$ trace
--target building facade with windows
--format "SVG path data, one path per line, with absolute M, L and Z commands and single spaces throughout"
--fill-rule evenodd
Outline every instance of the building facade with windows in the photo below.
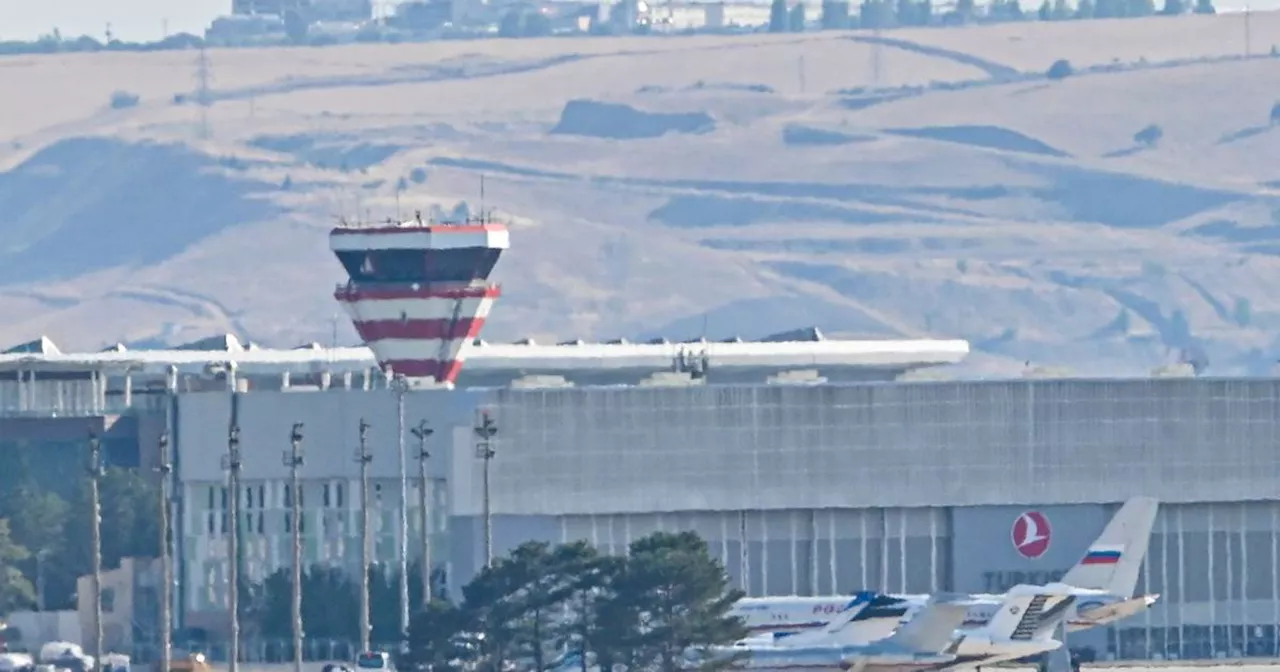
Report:
M 1162 501 L 1138 591 L 1162 595 L 1157 607 L 1112 628 L 1072 636 L 1072 643 L 1118 658 L 1275 654 L 1280 613 L 1276 439 L 1280 434 L 1280 380 L 1151 379 L 1102 381 L 1058 380 L 780 385 L 746 384 L 548 389 L 480 389 L 403 392 L 405 426 L 425 420 L 436 430 L 429 442 L 437 557 L 455 591 L 483 562 L 483 462 L 477 459 L 472 425 L 486 411 L 500 425 L 490 475 L 495 551 L 500 554 L 527 539 L 588 540 L 607 551 L 622 552 L 630 541 L 656 530 L 697 530 L 748 595 L 846 593 L 865 588 L 892 592 L 1001 591 L 1014 583 L 1054 581 L 1076 562 L 1124 498 L 1151 495 Z M 189 611 L 216 610 L 225 592 L 220 461 L 233 402 L 241 430 L 246 517 L 260 516 L 262 533 L 245 541 L 261 573 L 284 564 L 288 545 L 281 459 L 293 421 L 305 423 L 307 554 L 314 562 L 357 564 L 358 465 L 353 461 L 360 419 L 369 421 L 379 563 L 397 558 L 399 393 L 393 390 L 315 392 L 199 393 L 178 395 L 173 420 L 184 502 L 184 593 Z M 1034 511 L 1046 522 L 1048 541 L 1036 554 L 1017 547 L 1015 520 Z M 409 460 L 409 530 L 417 530 L 416 462 Z
M 1280 380 L 1195 378 L 893 382 L 910 368 L 959 360 L 961 348 L 947 345 L 829 343 L 502 345 L 478 346 L 456 390 L 394 390 L 370 371 L 370 355 L 357 349 L 287 351 L 241 350 L 0 355 L 0 442 L 69 456 L 90 429 L 102 435 L 121 464 L 151 467 L 159 434 L 172 436 L 179 570 L 178 613 L 188 625 L 225 622 L 227 493 L 222 461 L 233 416 L 241 430 L 244 561 L 248 576 L 262 578 L 289 561 L 288 470 L 282 463 L 293 422 L 304 422 L 302 484 L 304 558 L 311 563 L 358 567 L 359 471 L 355 458 L 360 420 L 367 420 L 376 561 L 397 562 L 400 430 L 426 421 L 434 431 L 427 444 L 434 556 L 454 594 L 483 562 L 483 470 L 471 428 L 483 411 L 499 423 L 490 474 L 495 552 L 502 553 L 525 540 L 588 540 L 613 553 L 652 530 L 697 530 L 748 595 L 844 593 L 866 588 L 892 592 L 999 591 L 1015 583 L 1053 581 L 1075 562 L 1121 500 L 1140 493 L 1163 500 L 1138 589 L 1162 595 L 1156 608 L 1105 631 L 1073 636 L 1072 641 L 1120 658 L 1277 655 L 1280 614 L 1276 443 L 1280 433 Z M 419 528 L 417 442 L 406 434 L 409 555 L 416 560 Z M 1033 554 L 1015 544 L 1015 520 L 1034 511 L 1050 530 L 1044 548 Z M 671 365 L 691 348 L 712 364 L 696 377 Z

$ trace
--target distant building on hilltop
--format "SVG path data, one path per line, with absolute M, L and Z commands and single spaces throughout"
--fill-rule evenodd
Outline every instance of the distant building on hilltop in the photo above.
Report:
M 281 16 L 290 11 L 300 12 L 310 21 L 366 21 L 371 19 L 373 15 L 371 0 L 232 0 L 232 14 L 241 16 L 250 15 L 264 15 Z
M 301 10 L 309 8 L 312 0 L 232 0 L 232 15 L 273 15 L 278 16 L 289 10 Z

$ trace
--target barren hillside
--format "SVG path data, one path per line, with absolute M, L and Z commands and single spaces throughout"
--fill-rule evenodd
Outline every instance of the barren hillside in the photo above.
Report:
M 772 36 L 530 40 L 210 52 L 213 88 L 205 138 L 193 97 L 195 53 L 64 55 L 0 59 L 0 90 L 19 92 L 26 104 L 0 106 L 0 333 L 0 344 L 46 335 L 68 347 L 93 348 L 113 342 L 179 342 L 225 330 L 273 345 L 355 338 L 329 294 L 342 273 L 326 252 L 326 231 L 340 215 L 382 217 L 434 208 L 479 207 L 479 176 L 485 176 L 486 204 L 514 219 L 513 248 L 497 271 L 506 291 L 485 337 L 598 338 L 641 335 L 750 337 L 806 324 L 862 335 L 964 337 L 975 344 L 974 372 L 1012 371 L 1028 359 L 1091 373 L 1139 373 L 1186 347 L 1206 352 L 1215 373 L 1268 371 L 1276 357 L 1280 299 L 1267 289 L 1280 275 L 1280 131 L 1272 128 L 1272 106 L 1280 100 L 1280 61 L 1265 55 L 1280 38 L 1280 14 L 1253 14 L 1250 59 L 1245 59 L 1240 16 L 1017 24 L 965 28 Z M 1071 61 L 1075 75 L 1051 81 L 1043 73 L 1060 57 Z M 139 95 L 137 107 L 111 109 L 116 90 Z

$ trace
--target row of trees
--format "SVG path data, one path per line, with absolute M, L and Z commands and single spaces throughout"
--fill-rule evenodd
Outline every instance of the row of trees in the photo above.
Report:
M 0 615 L 44 604 L 47 609 L 70 609 L 75 607 L 76 578 L 91 572 L 92 556 L 89 543 L 91 523 L 87 469 L 87 447 L 82 444 L 17 444 L 0 445 L 0 530 Z M 157 557 L 159 549 L 158 493 L 155 482 L 134 470 L 109 467 L 101 481 L 102 525 L 102 549 L 105 569 L 117 567 L 123 557 Z
M 437 588 L 435 601 L 414 613 L 410 625 L 408 664 L 433 666 L 438 671 L 458 668 L 499 670 L 511 662 L 530 669 L 548 669 L 567 652 L 577 653 L 580 665 L 589 661 L 604 666 L 619 663 L 630 669 L 678 669 L 688 652 L 733 642 L 746 634 L 741 622 L 727 615 L 742 593 L 731 588 L 727 572 L 696 533 L 659 533 L 634 541 L 625 556 L 604 555 L 584 541 L 553 546 L 544 542 L 526 542 L 482 571 L 462 590 L 462 601 L 451 602 Z M 358 585 L 339 568 L 312 567 L 303 576 L 303 629 L 307 639 L 352 642 L 358 639 Z M 285 567 L 259 585 L 242 585 L 242 622 L 246 638 L 285 641 L 291 637 L 291 572 Z M 370 572 L 371 640 L 384 646 L 400 641 L 397 574 L 373 567 Z M 414 605 L 421 605 L 421 586 L 416 570 L 410 570 L 410 599 Z
M 544 670 L 563 651 L 576 651 L 602 665 L 623 664 L 630 669 L 676 669 L 687 651 L 732 642 L 745 634 L 739 621 L 726 616 L 742 592 L 731 589 L 728 573 L 696 533 L 658 533 L 635 541 L 625 556 L 604 555 L 584 541 L 557 546 L 532 541 L 497 559 L 463 588 L 461 601 L 436 600 L 413 616 L 409 636 L 411 659 L 443 670 L 463 663 L 498 670 L 507 662 L 526 661 Z M 89 538 L 89 511 L 84 453 L 71 446 L 8 445 L 0 453 L 0 615 L 41 604 L 50 609 L 74 609 L 76 578 L 91 572 L 91 549 L 81 541 Z M 136 470 L 109 467 L 101 482 L 104 566 L 110 570 L 125 557 L 157 557 L 159 549 L 158 494 L 153 478 Z M 358 641 L 358 584 L 339 568 L 315 567 L 303 573 L 303 627 L 308 639 Z M 251 638 L 287 640 L 291 635 L 291 572 L 285 567 L 258 584 L 246 581 L 240 587 L 244 635 Z M 381 567 L 370 569 L 372 641 L 399 642 L 398 575 Z M 421 605 L 422 585 L 414 568 L 409 579 L 412 604 Z M 444 577 L 436 575 L 436 597 L 447 598 L 438 587 Z
M 711 555 L 705 542 L 694 532 L 658 533 L 633 541 L 626 556 L 605 555 L 583 541 L 555 546 L 539 542 L 526 543 L 492 564 L 465 587 L 461 604 L 436 600 L 413 617 L 409 635 L 411 663 L 446 670 L 461 668 L 500 670 L 512 662 L 526 669 L 550 670 L 564 652 L 576 654 L 576 663 L 560 662 L 563 666 L 585 670 L 590 663 L 606 670 L 619 663 L 632 670 L 673 670 L 683 668 L 686 653 L 732 642 L 746 635 L 742 622 L 727 615 L 742 593 L 732 588 L 723 565 Z
M 672 670 L 683 667 L 686 653 L 732 642 L 746 635 L 742 622 L 727 615 L 742 593 L 731 588 L 727 572 L 696 533 L 657 533 L 633 542 L 626 556 L 605 555 L 584 541 L 553 546 L 544 542 L 526 542 L 482 571 L 462 590 L 462 601 L 450 601 L 437 584 L 434 601 L 412 614 L 407 665 L 431 665 L 438 671 L 464 668 L 498 670 L 513 662 L 523 669 L 554 669 L 558 664 L 573 668 L 587 664 L 625 664 L 627 668 Z M 314 566 L 303 574 L 302 628 L 308 640 L 354 643 L 358 638 L 359 604 L 357 583 L 340 568 Z M 241 619 L 245 638 L 285 643 L 292 635 L 290 570 L 284 567 L 261 583 L 241 585 Z M 371 642 L 388 647 L 400 641 L 397 573 L 370 568 Z M 421 605 L 421 584 L 415 567 L 409 577 L 411 604 Z M 577 665 L 564 662 L 566 653 L 576 653 Z
M 944 15 L 936 15 L 931 0 L 861 0 L 856 14 L 849 14 L 850 3 L 844 0 L 828 0 L 823 3 L 821 26 L 825 29 L 878 28 L 966 23 L 976 21 L 1015 21 L 1033 18 L 1047 21 L 1112 18 L 1133 18 L 1158 15 L 1174 16 L 1190 12 L 1201 14 L 1216 14 L 1212 0 L 1164 0 L 1158 9 L 1155 0 L 1080 0 L 1069 4 L 1067 0 L 1044 0 L 1036 14 L 1025 13 L 1017 0 L 994 0 L 981 9 L 975 0 L 957 0 L 955 8 Z M 769 32 L 802 32 L 806 24 L 805 5 L 787 0 L 772 0 Z

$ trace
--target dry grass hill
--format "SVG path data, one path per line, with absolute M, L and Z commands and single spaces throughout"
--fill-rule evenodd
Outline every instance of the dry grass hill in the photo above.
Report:
M 1280 99 L 1280 60 L 1266 55 L 1280 40 L 1280 14 L 1254 13 L 1250 24 L 1254 58 L 1245 58 L 1241 15 L 1005 25 L 983 27 L 771 36 L 524 40 L 209 52 L 213 87 L 206 139 L 193 98 L 196 54 L 188 52 L 14 57 L 0 62 L 0 174 L 0 344 L 45 334 L 68 347 L 183 341 L 226 330 L 275 346 L 355 337 L 330 296 L 343 274 L 327 252 L 326 231 L 339 217 L 479 206 L 482 174 L 488 206 L 514 219 L 513 249 L 498 267 L 506 292 L 485 333 L 489 339 L 642 336 L 754 336 L 802 325 L 878 337 L 964 337 L 980 352 L 969 368 L 986 373 L 1017 371 L 1026 359 L 1092 374 L 1140 373 L 1187 347 L 1207 353 L 1213 372 L 1268 371 L 1277 356 L 1280 295 L 1269 289 L 1280 276 L 1280 130 L 1272 129 L 1272 108 Z M 1062 81 L 1044 78 L 1056 59 L 1068 59 L 1076 73 Z M 117 90 L 139 95 L 138 105 L 117 110 L 108 103 Z M 1154 124 L 1160 137 L 1144 144 L 1134 136 Z

